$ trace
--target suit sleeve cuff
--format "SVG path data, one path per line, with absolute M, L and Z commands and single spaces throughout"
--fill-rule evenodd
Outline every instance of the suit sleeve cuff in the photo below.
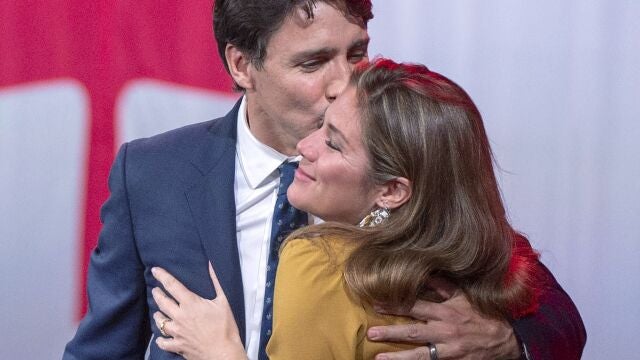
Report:
M 526 344 L 523 340 L 519 333 L 518 334 L 517 328 L 512 322 L 511 324 L 517 341 L 520 347 L 521 351 L 519 359 L 522 360 L 533 360 L 533 358 L 530 354 Z

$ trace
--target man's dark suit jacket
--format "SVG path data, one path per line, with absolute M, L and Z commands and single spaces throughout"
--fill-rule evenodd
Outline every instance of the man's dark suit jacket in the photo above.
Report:
M 160 285 L 151 274 L 150 269 L 155 266 L 163 267 L 185 284 L 187 288 L 206 298 L 214 298 L 215 292 L 207 271 L 208 261 L 213 264 L 233 311 L 243 342 L 245 325 L 243 291 L 236 236 L 234 185 L 238 102 L 226 116 L 212 121 L 188 126 L 149 138 L 136 140 L 122 146 L 113 165 L 109 180 L 110 196 L 100 212 L 103 225 L 98 244 L 91 257 L 88 274 L 89 311 L 81 323 L 74 338 L 67 345 L 62 359 L 143 359 L 151 336 L 160 336 L 151 315 L 158 309 L 151 295 L 151 289 Z M 518 336 L 527 344 L 535 359 L 557 358 L 568 359 L 579 357 L 585 342 L 584 328 L 577 310 L 569 298 L 549 273 L 549 289 L 537 314 L 512 322 Z M 151 341 L 150 354 L 152 359 L 169 359 L 180 357 L 161 350 Z M 566 357 L 551 357 L 556 354 L 570 354 Z

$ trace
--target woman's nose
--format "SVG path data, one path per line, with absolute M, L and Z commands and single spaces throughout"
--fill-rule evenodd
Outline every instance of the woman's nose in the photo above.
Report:
M 311 162 L 315 161 L 317 158 L 317 147 L 316 143 L 321 136 L 318 136 L 321 129 L 316 130 L 306 137 L 299 141 L 296 147 L 299 153 L 307 160 Z

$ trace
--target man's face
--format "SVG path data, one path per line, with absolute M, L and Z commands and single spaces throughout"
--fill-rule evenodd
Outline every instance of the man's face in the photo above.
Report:
M 367 61 L 368 35 L 366 29 L 349 20 L 338 10 L 322 2 L 318 2 L 314 12 L 314 19 L 308 19 L 302 10 L 296 11 L 285 19 L 281 27 L 271 38 L 268 44 L 263 68 L 259 69 L 250 64 L 248 71 L 252 87 L 246 89 L 249 122 L 252 133 L 261 141 L 282 153 L 295 155 L 297 142 L 321 126 L 325 111 L 330 103 L 345 88 L 354 66 L 361 61 Z

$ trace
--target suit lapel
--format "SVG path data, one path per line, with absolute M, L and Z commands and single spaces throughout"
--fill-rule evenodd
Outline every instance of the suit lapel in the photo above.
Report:
M 245 342 L 245 317 L 243 288 L 236 235 L 236 217 L 234 189 L 236 130 L 237 111 L 239 106 L 239 101 L 230 112 L 223 118 L 214 122 L 209 130 L 210 138 L 201 148 L 192 162 L 202 175 L 202 180 L 186 191 L 186 195 L 191 212 L 196 224 L 206 255 L 210 259 L 231 306 L 243 343 Z

